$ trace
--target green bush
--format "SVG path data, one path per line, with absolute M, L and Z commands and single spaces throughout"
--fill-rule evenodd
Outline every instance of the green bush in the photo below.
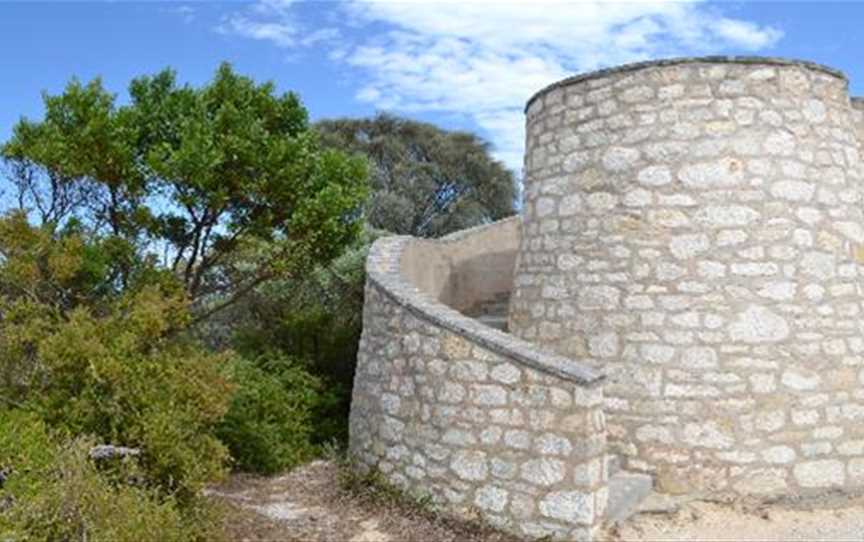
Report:
M 309 371 L 324 384 L 311 422 L 313 426 L 312 442 L 318 446 L 335 441 L 344 445 L 348 435 L 348 418 L 357 350 L 361 332 L 365 277 L 365 261 L 368 249 L 378 232 L 366 231 L 357 243 L 328 265 L 315 268 L 301 277 L 280 279 L 259 288 L 202 333 L 206 336 L 223 340 L 227 337 L 234 348 L 246 357 L 253 358 L 267 352 L 278 351 L 304 360 Z
M 214 427 L 227 410 L 232 387 L 225 373 L 229 360 L 226 356 L 206 353 L 180 337 L 172 336 L 171 329 L 185 316 L 183 299 L 164 295 L 159 289 L 148 287 L 107 307 L 103 315 L 82 306 L 58 317 L 38 318 L 40 314 L 51 314 L 50 309 L 15 312 L 20 305 L 13 305 L 11 312 L 21 316 L 11 325 L 0 327 L 0 343 L 20 341 L 21 337 L 31 338 L 21 347 L 32 354 L 33 374 L 25 392 L 18 399 L 37 411 L 49 425 L 74 435 L 92 435 L 105 443 L 142 448 L 142 466 L 151 482 L 183 498 L 193 494 L 223 474 L 228 457 L 227 450 L 214 434 Z M 6 356 L 0 353 L 0 364 Z
M 216 438 L 215 429 L 231 402 L 230 355 L 209 353 L 189 338 L 184 330 L 191 317 L 186 298 L 167 275 L 143 262 L 122 288 L 107 285 L 98 261 L 104 253 L 101 241 L 85 233 L 30 226 L 21 213 L 0 217 L 0 376 L 0 468 L 13 469 L 0 506 L 0 532 L 15 540 L 203 540 L 212 538 L 212 528 L 199 498 L 200 490 L 227 472 L 228 448 Z M 96 443 L 138 448 L 141 454 L 133 461 L 94 465 L 86 453 Z M 106 287 L 94 294 L 94 283 Z
M 241 470 L 271 473 L 292 467 L 311 457 L 317 451 L 310 441 L 313 431 L 313 416 L 321 400 L 321 382 L 293 360 L 275 355 L 263 355 L 253 362 L 244 360 L 235 363 L 233 367 L 233 379 L 238 385 L 230 407 L 218 428 L 217 435 L 228 446 L 237 468 Z
M 202 511 L 195 506 L 187 506 L 185 511 L 175 500 L 144 484 L 131 485 L 123 482 L 139 479 L 140 467 L 133 458 L 107 460 L 112 464 L 109 469 L 100 468 L 88 456 L 88 451 L 96 441 L 91 438 L 60 439 L 34 414 L 18 410 L 0 411 L 0 464 L 10 473 L 0 493 L 0 539 L 15 541 L 34 540 L 79 540 L 117 542 L 137 542 L 143 540 L 176 541 L 211 540 L 219 535 L 217 523 L 210 521 L 201 521 Z

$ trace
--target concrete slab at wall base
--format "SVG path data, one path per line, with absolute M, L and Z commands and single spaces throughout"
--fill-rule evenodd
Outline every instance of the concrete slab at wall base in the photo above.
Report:
M 364 323 L 351 415 L 351 453 L 406 490 L 424 492 L 451 512 L 471 518 L 478 513 L 496 526 L 529 537 L 590 539 L 611 515 L 607 455 L 621 455 L 625 468 L 651 476 L 657 490 L 677 494 L 730 494 L 766 497 L 860 490 L 864 485 L 864 197 L 864 101 L 849 98 L 843 74 L 806 62 L 772 59 L 715 57 L 645 63 L 569 79 L 541 91 L 528 104 L 524 215 L 433 241 L 399 237 L 378 240 L 369 256 Z M 508 321 L 481 314 L 505 334 L 461 313 L 510 297 Z

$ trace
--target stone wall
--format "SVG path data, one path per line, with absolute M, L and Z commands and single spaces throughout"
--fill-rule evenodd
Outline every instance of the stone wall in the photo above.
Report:
M 851 104 L 853 111 L 853 120 L 857 127 L 860 147 L 864 149 L 864 97 L 853 97 L 851 100 Z
M 350 454 L 362 465 L 379 469 L 391 482 L 411 492 L 429 496 L 446 511 L 468 518 L 480 516 L 500 527 L 523 536 L 589 540 L 603 520 L 607 497 L 602 377 L 568 359 L 538 352 L 528 343 L 482 325 L 441 302 L 458 298 L 466 306 L 509 291 L 519 238 L 519 219 L 511 219 L 434 242 L 404 237 L 390 237 L 375 242 L 368 260 L 364 326 L 358 359 L 350 421 Z
M 605 371 L 608 379 L 604 392 L 610 445 L 631 468 L 653 473 L 660 490 L 673 492 L 726 491 L 743 494 L 799 494 L 864 487 L 864 319 L 862 315 L 862 266 L 864 235 L 861 144 L 843 74 L 811 63 L 755 58 L 705 58 L 638 64 L 569 79 L 540 92 L 528 104 L 524 223 L 509 322 L 511 332 L 548 350 Z

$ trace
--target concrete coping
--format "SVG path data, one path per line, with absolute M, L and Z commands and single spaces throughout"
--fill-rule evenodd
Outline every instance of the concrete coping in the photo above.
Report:
M 712 64 L 776 65 L 781 66 L 796 66 L 806 69 L 821 72 L 848 82 L 847 76 L 840 70 L 817 63 L 803 60 L 774 57 L 746 56 L 705 56 L 701 57 L 686 57 L 663 59 L 631 63 L 584 73 L 571 76 L 551 84 L 536 92 L 526 103 L 524 110 L 526 112 L 535 100 L 553 90 L 559 88 L 586 81 L 621 73 L 636 71 L 649 68 L 703 63 Z
M 599 385 L 606 377 L 602 373 L 564 357 L 543 352 L 535 345 L 509 334 L 485 325 L 440 302 L 408 281 L 401 273 L 401 260 L 406 248 L 421 239 L 408 236 L 391 236 L 377 239 L 370 250 L 366 267 L 368 280 L 382 291 L 396 303 L 418 317 L 459 335 L 471 342 L 523 365 L 583 386 Z M 458 232 L 433 242 L 445 245 L 456 242 L 485 228 L 493 227 L 506 221 L 519 220 L 519 216 Z

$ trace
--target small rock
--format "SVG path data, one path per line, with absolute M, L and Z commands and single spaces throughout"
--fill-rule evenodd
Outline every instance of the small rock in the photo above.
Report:
M 99 460 L 117 457 L 136 456 L 140 455 L 140 450 L 136 448 L 108 445 L 97 445 L 89 450 L 89 457 L 94 460 Z

